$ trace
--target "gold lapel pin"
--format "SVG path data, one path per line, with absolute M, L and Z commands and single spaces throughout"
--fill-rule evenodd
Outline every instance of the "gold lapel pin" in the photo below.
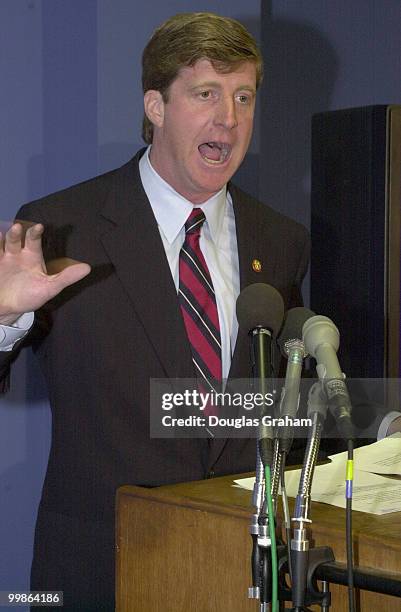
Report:
M 261 261 L 257 259 L 253 259 L 252 263 L 252 267 L 253 271 L 258 273 L 262 271 L 262 266 Z

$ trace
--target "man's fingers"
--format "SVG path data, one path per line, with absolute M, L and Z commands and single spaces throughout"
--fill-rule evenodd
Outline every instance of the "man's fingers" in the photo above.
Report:
M 23 230 L 21 224 L 17 223 L 12 225 L 12 226 L 6 233 L 4 241 L 4 253 L 18 254 L 21 250 L 22 246 L 22 242 Z
M 57 288 L 55 295 L 60 292 L 64 288 L 77 282 L 83 278 L 88 275 L 91 270 L 90 266 L 85 263 L 75 263 L 66 267 L 60 272 L 59 272 L 52 277 L 52 280 Z
M 41 253 L 41 239 L 43 234 L 44 228 L 42 224 L 36 224 L 28 228 L 26 232 L 25 239 L 25 248 L 38 253 Z

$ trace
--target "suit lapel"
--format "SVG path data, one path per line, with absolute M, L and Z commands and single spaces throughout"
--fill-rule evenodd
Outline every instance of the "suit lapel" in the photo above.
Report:
M 233 185 L 229 183 L 229 189 L 232 199 L 235 218 L 239 263 L 240 285 L 241 291 L 250 284 L 257 283 L 263 283 L 274 284 L 276 266 L 275 249 L 271 249 L 271 244 L 266 234 L 266 230 L 261 217 L 266 215 L 266 209 L 255 208 L 254 200 L 248 204 L 246 195 Z M 250 340 L 247 331 L 239 330 L 229 374 L 229 379 L 251 378 L 250 351 Z M 228 440 L 222 439 L 214 439 L 210 449 L 209 460 L 209 470 L 214 466 L 225 449 Z M 261 262 L 261 272 L 256 271 L 252 265 L 254 260 Z
M 254 283 L 264 283 L 275 285 L 276 269 L 276 249 L 272 248 L 273 238 L 266 229 L 265 223 L 262 222 L 262 213 L 265 218 L 266 212 L 265 206 L 262 210 L 255 208 L 254 200 L 248 207 L 247 196 L 238 190 L 235 186 L 230 184 L 229 189 L 232 197 L 235 217 L 240 273 L 240 290 Z M 229 378 L 244 378 L 251 376 L 250 361 L 250 343 L 247 331 L 239 330 L 231 365 Z M 253 262 L 260 262 L 261 270 L 257 272 L 257 266 Z
M 114 266 L 116 274 L 128 295 L 167 377 L 172 378 L 193 378 L 193 370 L 190 350 L 177 300 L 176 291 L 155 218 L 140 179 L 138 164 L 142 151 L 131 161 L 116 172 L 114 185 L 102 211 L 102 215 L 110 222 L 108 231 L 102 234 L 101 239 L 102 244 Z

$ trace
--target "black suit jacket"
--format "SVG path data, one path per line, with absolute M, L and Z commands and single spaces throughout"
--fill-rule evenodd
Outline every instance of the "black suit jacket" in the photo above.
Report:
M 104 521 L 112 525 L 115 493 L 118 486 L 128 483 L 149 486 L 203 478 L 212 473 L 217 475 L 252 470 L 255 462 L 255 444 L 253 440 L 218 440 L 211 443 L 201 439 L 166 440 L 149 438 L 149 378 L 192 378 L 193 374 L 191 355 L 170 271 L 154 216 L 140 181 L 138 166 L 141 151 L 135 158 L 121 168 L 23 207 L 17 218 L 43 223 L 46 227 L 44 244 L 46 260 L 67 256 L 92 265 L 91 274 L 50 302 L 37 314 L 35 327 L 28 337 L 38 356 L 47 382 L 53 418 L 52 442 L 40 513 L 53 513 L 82 521 Z M 254 282 L 268 283 L 281 291 L 286 308 L 301 304 L 300 286 L 306 270 L 309 253 L 309 239 L 305 228 L 255 200 L 230 183 L 229 188 L 233 200 L 238 244 L 241 289 Z M 248 337 L 240 332 L 233 356 L 230 377 L 246 377 L 250 375 Z M 0 354 L 0 374 L 5 379 L 13 355 Z M 254 258 L 262 263 L 262 272 L 255 272 L 251 265 Z

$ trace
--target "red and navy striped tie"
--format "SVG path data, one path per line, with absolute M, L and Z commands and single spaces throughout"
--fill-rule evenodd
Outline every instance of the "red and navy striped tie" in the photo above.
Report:
M 214 289 L 210 274 L 199 244 L 201 228 L 205 220 L 205 216 L 202 210 L 194 207 L 185 225 L 186 237 L 179 256 L 179 300 L 184 321 L 191 348 L 193 361 L 199 382 L 199 389 L 209 391 L 213 389 L 218 392 L 222 377 L 221 341 L 219 320 Z

